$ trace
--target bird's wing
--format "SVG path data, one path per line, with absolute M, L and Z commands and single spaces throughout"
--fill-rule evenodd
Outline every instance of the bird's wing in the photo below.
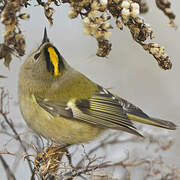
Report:
M 141 109 L 129 102 L 124 99 L 117 97 L 116 97 L 123 108 L 125 110 L 126 114 L 130 120 L 134 121 L 155 126 L 172 130 L 174 130 L 178 127 L 172 122 L 163 120 L 151 117 L 150 117 L 141 110 Z
M 91 98 L 78 100 L 76 99 L 71 99 L 66 103 L 62 103 L 49 100 L 41 98 L 36 98 L 38 104 L 48 112 L 55 116 L 61 116 L 66 118 L 71 119 L 77 120 L 95 125 L 104 128 L 118 129 L 137 135 L 142 136 L 136 129 L 133 123 L 134 121 L 138 122 L 152 125 L 173 130 L 176 129 L 176 125 L 174 123 L 150 117 L 144 113 L 141 109 L 129 102 L 121 98 L 115 96 L 105 89 L 99 86 L 99 91 L 94 94 Z
M 140 108 L 134 105 L 128 101 L 122 98 L 116 96 L 117 99 L 123 108 L 126 113 L 134 115 L 134 116 L 138 116 L 142 118 L 149 118 L 149 116 L 143 112 Z
M 116 97 L 106 90 L 100 87 L 99 86 L 99 91 L 91 97 L 91 98 L 78 100 L 74 99 L 69 100 L 66 104 L 53 101 L 37 97 L 36 98 L 37 103 L 44 109 L 48 112 L 52 114 L 54 116 L 61 116 L 66 118 L 71 119 L 77 120 L 95 125 L 104 128 L 118 129 L 121 130 L 134 134 L 141 136 L 143 136 L 141 134 L 137 132 L 135 127 L 132 122 L 128 117 L 126 114 L 126 112 L 119 101 Z

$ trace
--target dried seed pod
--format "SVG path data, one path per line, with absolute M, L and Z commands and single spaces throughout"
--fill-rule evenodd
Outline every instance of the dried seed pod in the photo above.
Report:
M 130 8 L 130 4 L 127 0 L 123 0 L 121 4 L 122 9 L 123 8 L 128 9 Z
M 96 17 L 95 16 L 94 21 L 93 23 L 97 24 L 101 24 L 103 21 L 104 20 L 100 17 Z
M 138 17 L 134 18 L 134 20 L 139 24 L 144 24 L 144 20 L 142 18 Z
M 104 31 L 104 38 L 107 39 L 111 37 L 112 33 L 108 31 Z
M 99 1 L 93 1 L 91 4 L 91 8 L 94 10 L 98 10 L 100 5 L 98 2 Z
M 104 23 L 100 25 L 100 28 L 104 29 L 102 30 L 112 29 L 113 27 L 108 23 Z
M 124 19 L 128 19 L 130 15 L 130 10 L 125 8 L 123 8 L 121 12 L 121 14 Z
M 25 52 L 25 39 L 23 35 L 22 35 L 20 31 L 19 33 L 15 34 L 15 41 L 16 41 L 14 46 L 19 55 L 19 56 L 23 56 Z
M 148 7 L 146 2 L 143 0 L 133 0 L 133 2 L 135 2 L 139 4 L 140 9 L 140 13 L 146 13 L 148 11 Z
M 92 24 L 88 27 L 90 27 L 92 31 L 96 31 L 98 29 L 99 25 L 97 24 Z M 100 30 L 99 29 L 99 31 L 100 31 Z
M 140 20 L 140 18 L 134 18 L 130 20 L 130 22 L 129 20 L 127 24 L 129 28 L 131 33 L 134 40 L 140 43 L 146 41 L 146 40 L 149 36 L 150 39 L 152 37 L 152 33 L 153 33 L 151 29 L 148 25 L 145 24 L 143 20 Z
M 107 6 L 108 2 L 108 0 L 100 0 L 100 4 L 103 6 Z
M 104 12 L 106 9 L 108 4 L 108 0 L 100 0 L 100 4 L 99 11 Z
M 0 59 L 4 58 L 6 55 L 7 54 L 12 54 L 13 52 L 13 50 L 4 44 L 0 44 Z
M 73 19 L 77 17 L 78 16 L 78 12 L 74 10 L 71 10 L 71 12 L 70 10 L 68 14 L 69 18 Z
M 100 30 L 96 30 L 93 34 L 93 37 L 97 39 L 105 38 L 104 37 L 104 32 Z
M 49 7 L 46 9 L 47 8 L 44 9 L 45 13 L 46 16 L 50 24 L 53 25 L 53 18 L 52 17 L 55 11 L 53 8 Z
M 175 19 L 175 15 L 172 11 L 171 8 L 171 4 L 169 0 L 156 0 L 156 6 L 161 10 L 162 10 L 165 15 L 169 18 L 170 22 L 169 24 L 171 25 L 169 26 L 173 26 L 171 27 L 177 28 L 177 26 L 175 24 L 173 20 Z
M 4 44 L 0 44 L 0 59 L 4 58 L 4 65 L 7 67 L 9 67 L 9 65 L 12 59 L 11 54 L 13 53 L 13 49 L 10 48 Z
M 109 53 L 111 51 L 111 47 L 112 45 L 108 40 L 104 39 L 99 39 L 98 42 L 98 50 L 96 54 L 98 56 L 102 57 L 106 57 Z
M 92 29 L 89 27 L 84 27 L 83 30 L 84 34 L 89 35 L 92 33 Z
M 160 47 L 157 43 L 150 43 L 146 45 L 145 43 L 143 46 L 143 47 L 146 51 L 150 51 L 148 52 L 153 55 L 156 60 L 157 60 L 158 64 L 162 69 L 167 70 L 172 68 L 172 63 L 170 61 L 169 56 L 163 51 L 165 50 L 164 47 Z
M 92 10 L 88 13 L 88 17 L 92 19 L 96 18 L 97 16 L 98 18 L 98 11 L 96 10 Z
M 110 16 L 105 12 L 99 17 L 102 18 L 103 21 L 107 21 L 107 20 L 111 19 L 111 16 Z
M 90 19 L 91 18 L 85 17 L 83 20 L 83 22 L 85 26 L 89 26 L 91 22 Z
M 123 26 L 121 22 L 119 22 L 121 21 L 117 19 L 116 22 L 117 27 L 121 30 L 123 30 Z
M 15 24 L 17 23 L 17 19 L 16 14 L 19 10 L 20 12 L 20 4 L 17 4 L 19 3 L 15 1 L 11 3 L 6 3 L 1 14 L 1 22 L 5 25 Z
M 19 19 L 20 18 L 24 20 L 28 20 L 30 17 L 30 15 L 26 13 L 23 13 L 19 15 Z

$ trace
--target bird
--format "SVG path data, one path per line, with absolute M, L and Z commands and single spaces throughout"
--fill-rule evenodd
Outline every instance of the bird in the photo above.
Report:
M 143 112 L 140 108 L 134 105 L 130 102 L 118 96 L 113 94 L 108 90 L 97 84 L 81 73 L 72 68 L 63 57 L 61 53 L 50 41 L 45 28 L 42 42 L 38 48 L 33 51 L 26 59 L 20 69 L 18 84 L 18 94 L 21 113 L 28 126 L 40 135 L 57 143 L 69 145 L 84 143 L 87 143 L 93 140 L 103 133 L 106 129 L 112 129 L 124 131 L 142 137 L 144 136 L 136 129 L 135 123 L 138 122 L 172 130 L 176 130 L 177 126 L 173 122 L 167 121 L 152 117 Z

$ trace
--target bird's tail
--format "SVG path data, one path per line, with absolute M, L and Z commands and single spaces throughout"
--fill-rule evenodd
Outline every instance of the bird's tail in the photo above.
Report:
M 133 114 L 127 113 L 128 117 L 130 120 L 146 124 L 156 126 L 163 128 L 170 129 L 170 130 L 174 130 L 178 127 L 175 124 L 169 121 L 167 121 L 155 118 L 149 117 L 141 117 Z

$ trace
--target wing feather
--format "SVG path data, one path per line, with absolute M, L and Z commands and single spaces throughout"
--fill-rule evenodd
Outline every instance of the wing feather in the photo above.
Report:
M 137 132 L 135 127 L 132 122 L 128 117 L 126 113 L 118 99 L 106 90 L 102 88 L 101 88 L 99 92 L 98 92 L 93 96 L 91 98 L 79 100 L 73 99 L 66 103 L 68 104 L 53 101 L 37 97 L 36 99 L 39 105 L 54 116 L 60 116 L 65 117 L 69 119 L 79 120 L 80 121 L 85 122 L 104 128 L 118 129 L 121 130 L 134 134 L 141 136 L 143 136 Z
M 54 116 L 60 116 L 64 117 L 68 119 L 80 121 L 92 124 L 99 127 L 104 128 L 109 128 L 122 130 L 127 132 L 141 136 L 143 136 L 137 132 L 135 125 L 134 127 L 133 122 L 134 121 L 162 127 L 170 129 L 175 129 L 176 127 L 174 124 L 168 121 L 159 120 L 159 119 L 152 118 L 145 114 L 141 109 L 129 102 L 112 94 L 108 91 L 99 86 L 98 85 L 99 91 L 91 97 L 86 99 L 76 100 L 78 99 L 71 99 L 66 103 L 58 102 L 50 100 L 37 97 L 36 98 L 37 103 L 45 110 Z

